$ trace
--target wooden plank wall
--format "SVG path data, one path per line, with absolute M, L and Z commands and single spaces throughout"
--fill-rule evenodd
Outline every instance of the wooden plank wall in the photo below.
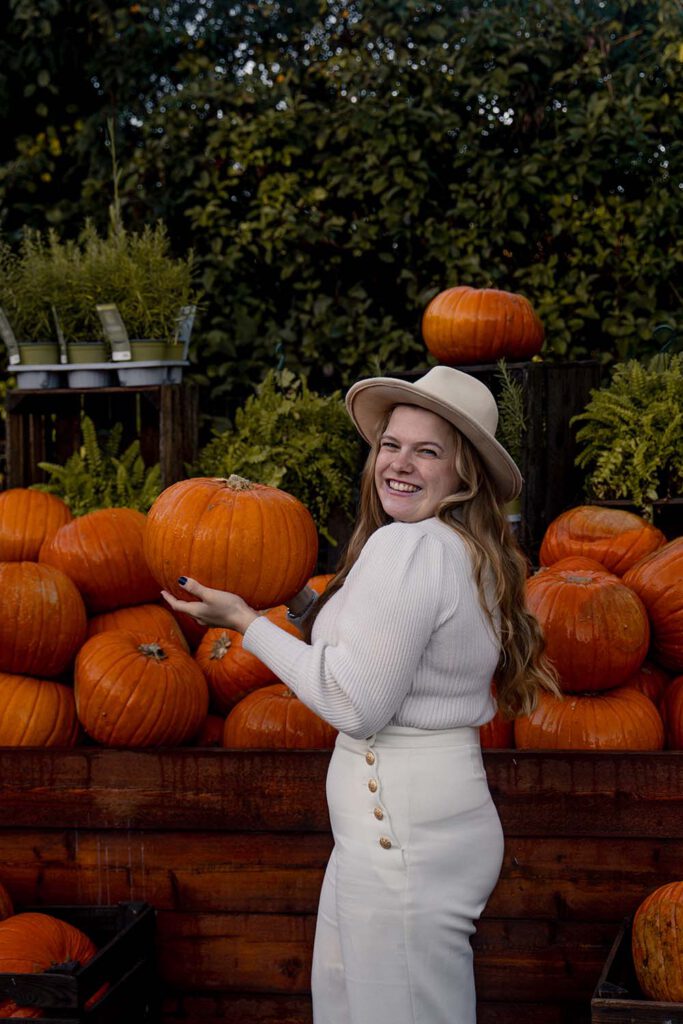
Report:
M 68 751 L 0 749 L 0 873 L 19 905 L 110 904 L 120 900 L 147 900 L 158 909 L 157 955 L 165 990 L 163 1024 L 310 1024 L 309 973 L 318 891 L 331 846 L 324 788 L 328 752 L 243 752 L 216 750 L 120 751 L 85 748 Z M 501 877 L 474 940 L 481 1024 L 588 1024 L 590 997 L 620 922 L 652 888 L 683 875 L 683 755 L 676 753 L 550 753 L 485 751 L 488 776 L 506 833 L 506 857 Z

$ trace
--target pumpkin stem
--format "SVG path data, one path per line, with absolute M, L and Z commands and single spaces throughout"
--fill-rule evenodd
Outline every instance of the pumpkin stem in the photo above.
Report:
M 226 483 L 231 489 L 240 491 L 245 490 L 249 490 L 254 488 L 254 483 L 251 481 L 236 474 L 231 474 L 227 479 Z
M 167 658 L 167 655 L 161 646 L 156 642 L 149 643 L 143 643 L 138 646 L 138 650 L 147 657 L 150 657 L 157 661 L 163 660 Z
M 210 660 L 220 660 L 224 657 L 231 646 L 232 646 L 232 642 L 227 632 L 223 632 L 215 641 L 211 649 Z

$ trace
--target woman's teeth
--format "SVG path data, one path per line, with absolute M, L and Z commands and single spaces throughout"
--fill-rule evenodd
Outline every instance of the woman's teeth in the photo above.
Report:
M 389 489 L 402 492 L 411 493 L 417 492 L 421 489 L 415 485 L 403 482 L 393 480 L 389 480 L 388 485 Z

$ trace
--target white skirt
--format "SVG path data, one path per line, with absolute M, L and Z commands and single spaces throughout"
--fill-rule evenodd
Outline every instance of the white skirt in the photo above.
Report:
M 368 740 L 356 740 L 339 733 L 327 777 L 327 797 L 335 844 L 325 875 L 320 899 L 314 947 L 312 981 L 314 1024 L 476 1024 L 476 1005 L 470 937 L 500 874 L 503 852 L 502 828 L 487 785 L 476 727 L 434 731 L 389 726 Z

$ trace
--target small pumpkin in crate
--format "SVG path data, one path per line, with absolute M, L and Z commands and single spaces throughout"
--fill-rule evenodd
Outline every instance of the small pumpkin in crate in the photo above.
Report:
M 661 698 L 660 706 L 666 732 L 667 745 L 670 749 L 683 750 L 683 675 L 673 679 L 667 687 Z
M 550 568 L 537 573 L 526 582 L 526 599 L 528 608 L 539 620 L 546 642 L 546 653 L 557 669 L 561 687 L 566 692 L 582 692 L 616 688 L 640 667 L 648 651 L 650 632 L 647 612 L 637 595 L 616 576 L 605 571 L 561 569 Z
M 75 698 L 78 717 L 87 734 L 99 743 L 109 746 L 138 748 L 182 744 L 191 740 L 199 730 L 208 712 L 208 686 L 199 666 L 184 648 L 167 637 L 112 629 L 93 636 L 81 648 L 75 662 Z
M 38 974 L 60 964 L 73 963 L 84 966 L 97 954 L 97 948 L 90 938 L 78 928 L 49 914 L 37 912 L 27 912 L 13 915 L 0 922 L 0 973 L 17 974 Z M 0 1004 L 0 1018 L 36 1018 L 45 1016 L 46 1011 L 39 1007 L 18 1006 L 13 1000 L 2 1000 Z M 86 1007 L 90 1006 L 104 993 L 106 985 L 87 1002 Z
M 628 678 L 623 685 L 633 687 L 637 689 L 651 699 L 660 710 L 663 699 L 672 681 L 672 677 L 664 670 L 647 659 L 634 674 Z
M 640 559 L 663 546 L 666 542 L 665 535 L 641 516 L 622 510 L 592 505 L 583 505 L 566 510 L 551 522 L 545 531 L 539 554 L 541 565 L 549 566 L 568 556 L 577 555 L 592 558 L 614 574 L 621 576 Z
M 660 1002 L 683 1002 L 683 881 L 675 881 L 661 886 L 648 895 L 637 908 L 632 924 L 632 957 L 637 980 L 646 998 Z
M 0 494 L 0 561 L 37 561 L 42 544 L 62 526 L 71 521 L 73 517 L 71 511 L 64 501 L 56 495 L 29 488 L 10 488 Z
M 80 730 L 75 705 L 73 689 L 69 686 L 50 680 L 0 672 L 0 747 L 73 747 L 77 742 Z
M 131 508 L 107 508 L 93 511 L 77 518 L 59 529 L 41 548 L 39 561 L 57 567 L 73 580 L 81 593 L 90 612 L 98 613 L 132 605 L 151 602 L 159 598 L 159 587 L 146 566 L 142 548 L 145 517 L 143 513 Z
M 503 717 L 498 709 L 494 717 L 487 723 L 479 727 L 480 743 L 482 749 L 508 749 L 514 747 L 514 722 Z M 494 700 L 498 697 L 495 677 L 491 685 L 491 690 Z
M 24 562 L 0 562 L 0 589 L 3 605 L 0 621 L 0 671 L 44 677 L 59 676 L 70 666 L 86 635 L 86 610 L 81 596 L 71 579 L 60 570 L 49 565 L 26 561 Z
M 193 478 L 172 484 L 159 495 L 148 512 L 144 540 L 144 554 L 150 569 L 160 587 L 183 599 L 189 597 L 176 582 L 179 576 L 186 575 L 209 587 L 237 593 L 252 607 L 262 609 L 282 604 L 303 588 L 314 569 L 318 548 L 317 532 L 313 518 L 301 502 L 285 491 L 232 476 L 228 478 Z
M 623 576 L 623 581 L 636 592 L 647 610 L 652 629 L 653 639 L 652 655 L 659 665 L 676 673 L 683 672 L 683 537 L 679 537 L 641 559 Z
M 221 747 L 222 745 L 225 723 L 225 718 L 219 715 L 208 713 L 198 732 L 190 741 L 192 746 L 201 747 Z
M 572 694 L 560 699 L 546 693 L 539 694 L 538 705 L 531 715 L 517 718 L 514 724 L 516 748 L 521 749 L 588 750 L 661 750 L 664 745 L 664 726 L 660 715 L 652 701 L 634 688 L 623 686 L 606 692 L 591 694 Z
M 295 694 L 281 682 L 255 690 L 246 696 L 231 710 L 226 719 L 222 746 L 228 748 L 273 749 L 306 749 L 331 748 L 335 742 L 337 730 L 318 716 L 297 698 Z
M 477 288 L 466 286 L 457 286 L 440 291 L 428 304 L 422 318 L 422 335 L 427 348 L 439 362 L 448 365 L 462 365 L 494 362 L 503 357 L 510 359 L 529 359 L 541 350 L 544 338 L 543 326 L 529 301 L 519 294 L 491 288 Z

